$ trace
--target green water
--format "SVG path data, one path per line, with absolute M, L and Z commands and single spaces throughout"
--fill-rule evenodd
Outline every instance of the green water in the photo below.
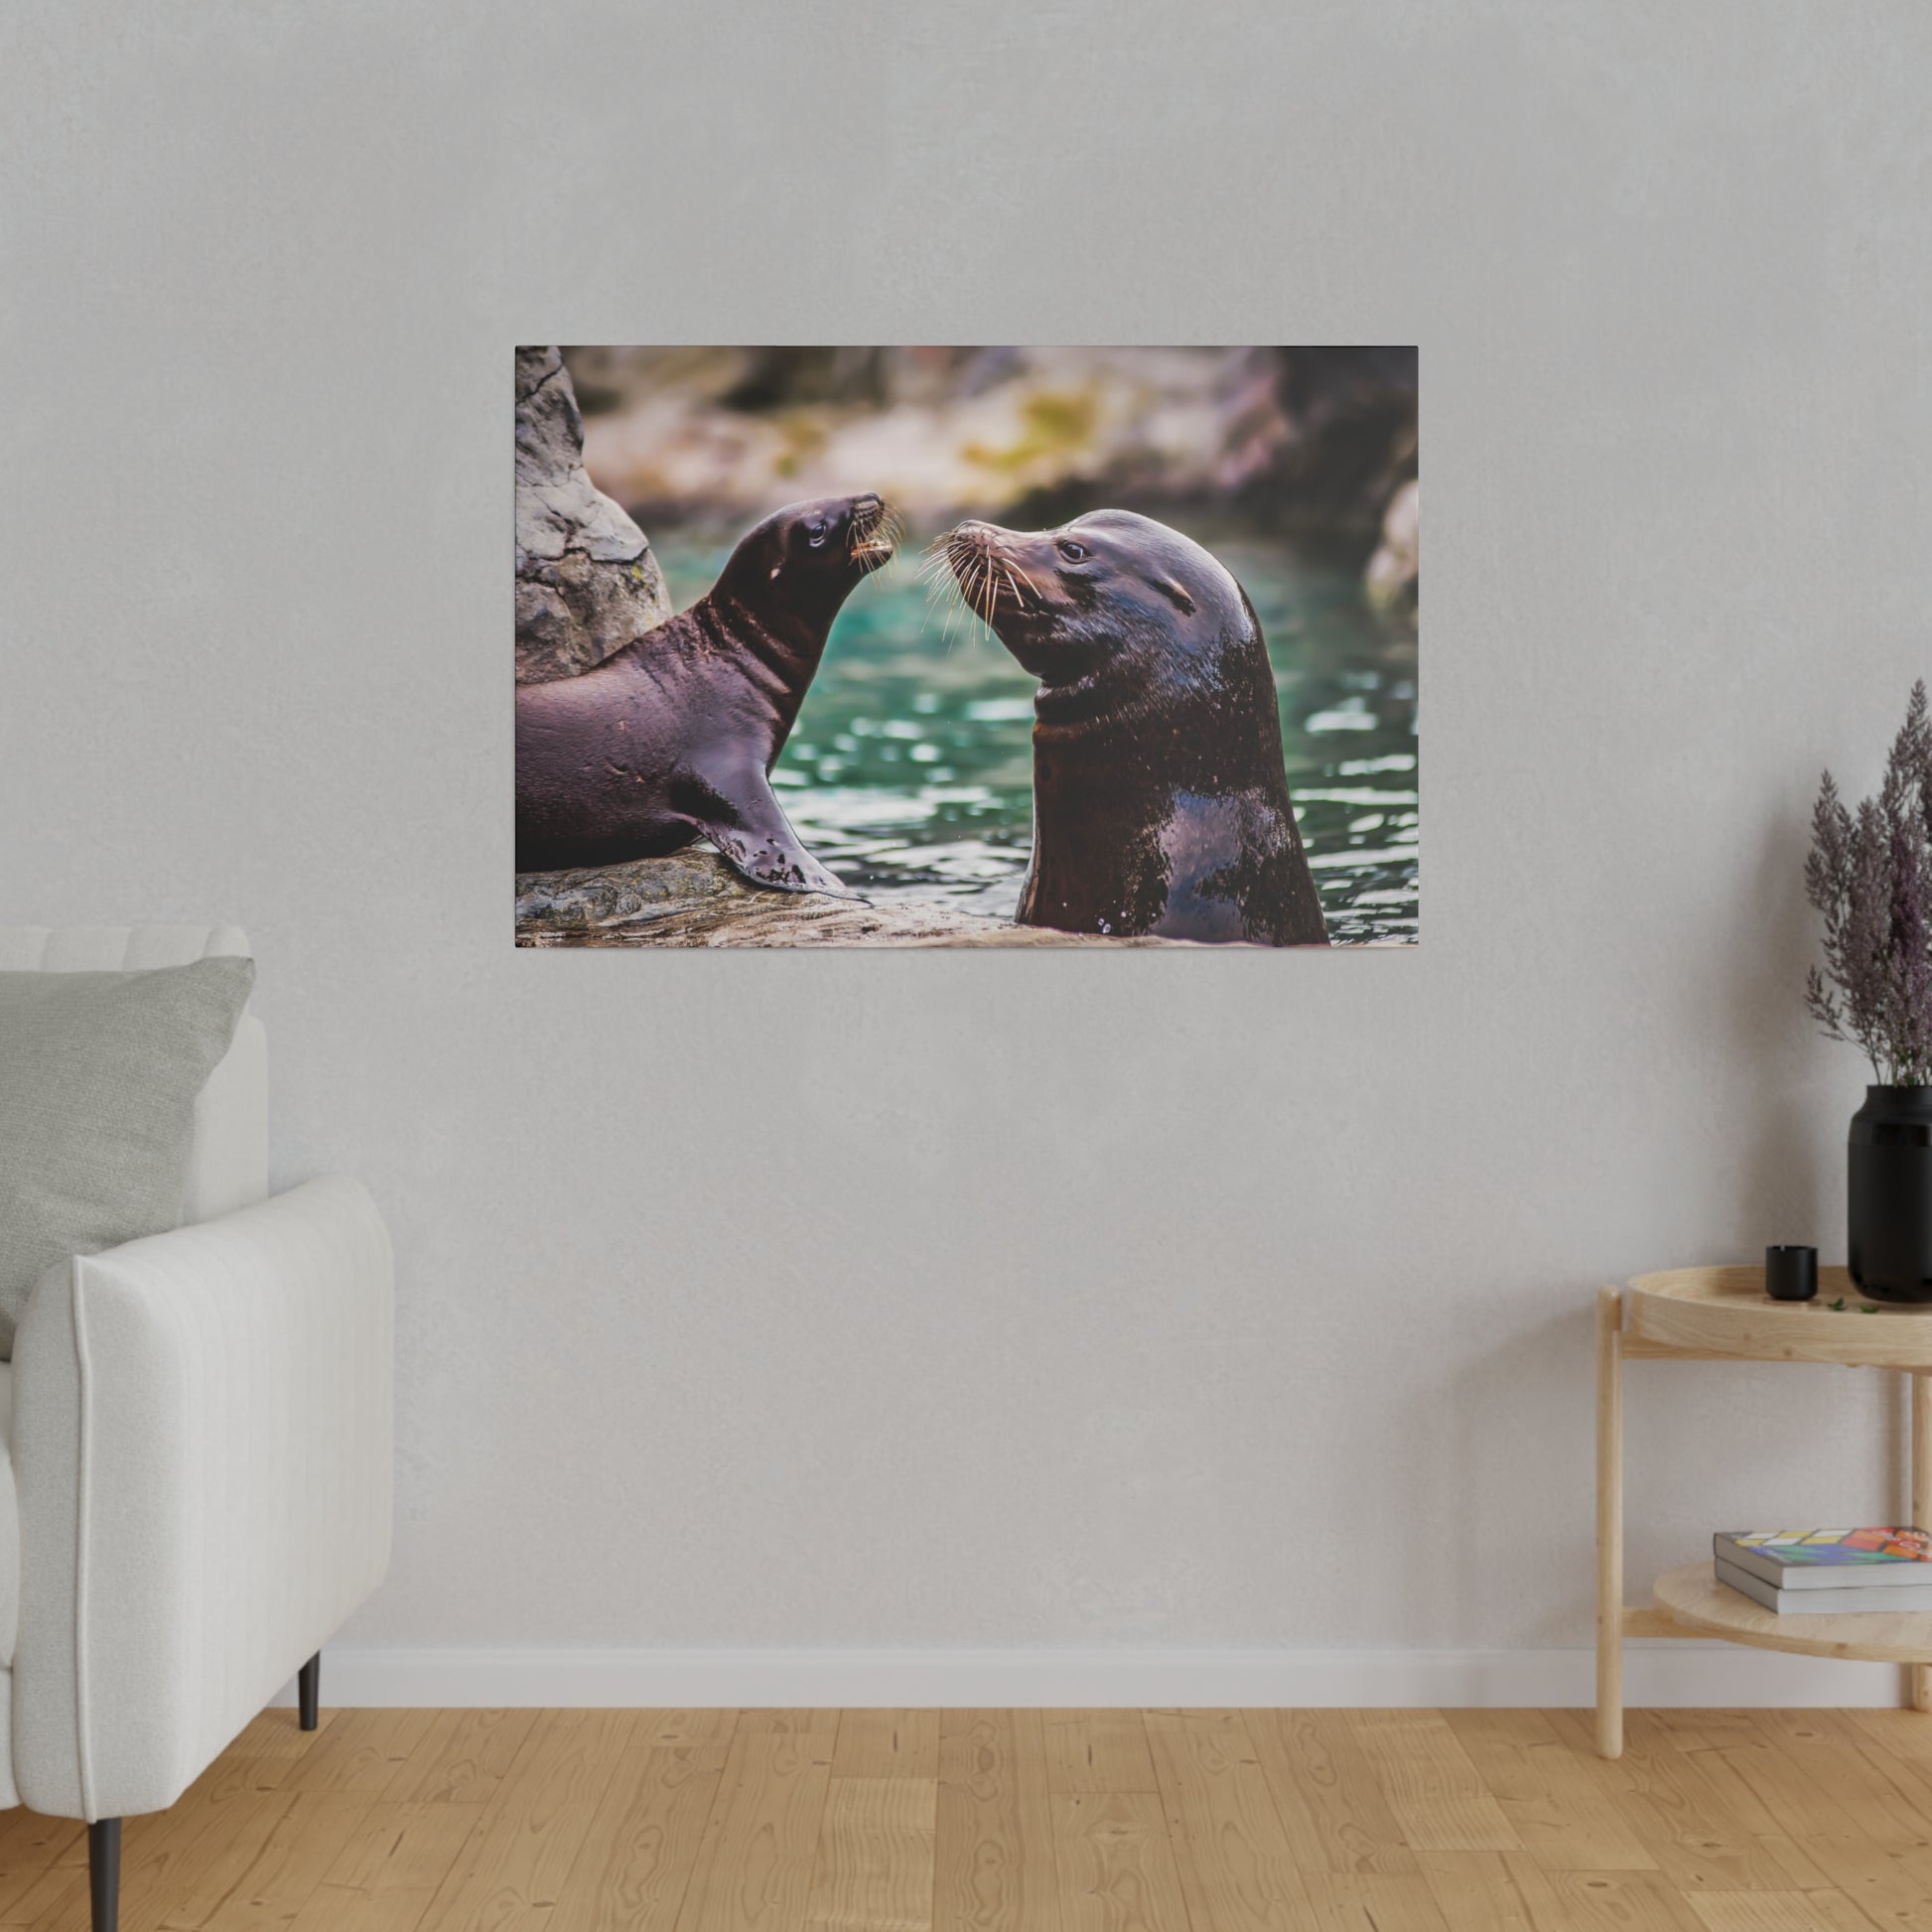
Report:
M 1035 685 L 986 630 L 960 614 L 947 621 L 912 580 L 910 546 L 902 562 L 857 589 L 842 613 L 772 782 L 790 819 L 819 860 L 871 897 L 944 899 L 979 912 L 1012 915 L 1032 845 L 1032 698 Z M 1262 621 L 1276 673 L 1289 785 L 1334 940 L 1417 940 L 1419 926 L 1416 646 L 1388 639 L 1362 607 L 1357 577 L 1311 563 L 1264 540 L 1233 538 L 1208 544 L 1244 585 Z M 679 611 L 707 592 L 731 548 L 653 525 L 651 539 Z

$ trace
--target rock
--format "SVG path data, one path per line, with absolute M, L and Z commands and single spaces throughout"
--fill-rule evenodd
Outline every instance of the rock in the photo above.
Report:
M 1103 947 L 1178 945 L 1188 942 L 1063 934 L 962 911 L 937 902 L 897 900 L 866 904 L 814 895 L 777 893 L 748 885 L 708 848 L 694 847 L 674 855 L 608 866 L 516 876 L 516 944 L 529 947 L 886 946 L 1072 946 Z
M 1413 479 L 1398 489 L 1383 518 L 1382 541 L 1366 568 L 1365 589 L 1369 603 L 1381 616 L 1414 631 L 1418 626 L 1419 597 L 1419 483 Z
M 643 533 L 624 511 L 593 485 L 583 464 L 583 424 L 561 351 L 554 346 L 518 346 L 516 353 L 515 463 L 516 677 L 519 682 L 543 681 L 587 670 L 672 614 L 663 579 Z

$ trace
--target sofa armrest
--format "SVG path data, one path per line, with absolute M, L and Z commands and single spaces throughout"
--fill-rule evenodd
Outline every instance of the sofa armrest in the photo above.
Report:
M 13 1450 L 21 1520 L 21 1617 L 13 1671 L 13 1761 L 23 1801 L 42 1813 L 95 1820 L 167 1807 L 381 1581 L 389 1554 L 392 1496 L 392 1260 L 387 1234 L 365 1189 L 345 1177 L 327 1177 L 216 1219 L 59 1265 L 39 1281 L 16 1337 Z

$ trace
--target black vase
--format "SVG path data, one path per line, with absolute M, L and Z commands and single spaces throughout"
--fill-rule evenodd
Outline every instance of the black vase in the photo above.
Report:
M 1852 1119 L 1849 1138 L 1849 1271 L 1855 1283 L 1870 1300 L 1897 1303 L 1932 1303 L 1932 1086 L 1870 1085 L 1863 1105 Z

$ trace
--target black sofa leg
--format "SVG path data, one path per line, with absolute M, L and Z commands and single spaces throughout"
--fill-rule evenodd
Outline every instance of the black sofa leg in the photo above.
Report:
M 318 1653 L 300 1668 L 298 1682 L 300 1717 L 300 1728 L 305 1731 L 315 1731 L 319 1725 L 319 1700 L 321 1655 Z
M 92 1932 L 117 1932 L 121 1858 L 121 1818 L 112 1818 L 88 1824 L 88 1843 Z

